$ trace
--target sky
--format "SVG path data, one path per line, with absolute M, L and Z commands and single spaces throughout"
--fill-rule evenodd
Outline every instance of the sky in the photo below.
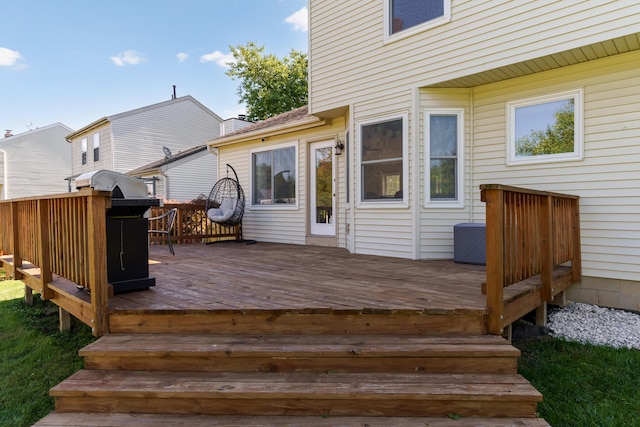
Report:
M 288 55 L 291 49 L 307 52 L 307 0 L 0 0 L 0 97 L 0 131 L 11 130 L 14 135 L 58 122 L 77 130 L 103 117 L 124 112 L 171 99 L 175 84 L 177 97 L 190 95 L 224 119 L 244 113 L 246 108 L 238 102 L 237 89 L 239 82 L 225 75 L 226 63 L 231 60 L 229 46 L 239 46 L 251 41 L 265 47 L 265 51 L 281 58 Z

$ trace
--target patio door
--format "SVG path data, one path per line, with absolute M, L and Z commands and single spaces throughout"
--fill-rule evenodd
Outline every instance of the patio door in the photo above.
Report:
M 318 236 L 335 236 L 335 201 L 334 182 L 333 141 L 324 141 L 310 144 L 309 148 L 310 158 L 310 234 Z

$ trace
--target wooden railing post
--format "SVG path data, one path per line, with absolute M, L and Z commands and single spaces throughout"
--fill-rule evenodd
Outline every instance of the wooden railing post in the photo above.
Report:
M 91 292 L 92 322 L 92 332 L 94 336 L 101 336 L 108 333 L 108 281 L 107 264 L 106 241 L 106 211 L 108 207 L 107 201 L 108 199 L 110 204 L 110 198 L 100 195 L 91 195 L 87 197 L 88 229 L 88 251 L 89 273 L 89 281 Z
M 13 259 L 13 279 L 18 280 L 22 279 L 23 275 L 18 269 L 22 267 L 22 259 L 20 255 L 20 239 L 19 234 L 21 225 L 19 219 L 19 203 L 14 201 L 15 202 L 11 202 L 11 222 L 12 228 L 11 232 L 12 234 L 11 251 Z
M 42 294 L 42 298 L 47 301 L 53 297 L 53 293 L 49 288 L 49 284 L 52 280 L 51 262 L 50 253 L 50 241 L 49 218 L 49 200 L 43 199 L 37 200 L 37 222 L 38 238 L 40 241 L 39 249 L 40 267 L 40 275 Z
M 505 218 L 504 213 L 504 191 L 500 189 L 487 188 L 482 190 L 482 198 L 486 205 L 486 289 L 487 305 L 489 310 L 487 328 L 489 333 L 498 335 L 503 333 L 504 307 L 503 301 L 505 272 L 504 259 L 505 254 L 504 229 Z
M 541 294 L 542 302 L 552 302 L 554 293 L 553 284 L 554 254 L 553 249 L 553 225 L 554 221 L 553 216 L 553 195 L 542 196 L 543 201 L 538 220 L 540 225 L 541 240 L 540 244 L 541 252 L 541 285 L 542 283 Z

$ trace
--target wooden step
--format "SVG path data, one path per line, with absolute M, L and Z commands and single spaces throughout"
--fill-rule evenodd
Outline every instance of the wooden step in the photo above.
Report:
M 245 415 L 386 416 L 420 416 L 441 417 L 453 414 L 468 417 L 536 417 L 537 402 L 542 400 L 541 394 L 519 375 L 394 373 L 309 373 L 305 372 L 251 373 L 121 371 L 81 370 L 53 388 L 50 393 L 56 400 L 56 412 L 96 412 Z
M 218 310 L 214 311 L 198 310 L 122 310 L 109 313 L 109 333 L 135 334 L 146 333 L 224 334 L 307 334 L 311 335 L 328 334 L 336 335 L 349 334 L 440 335 L 460 334 L 467 335 L 486 335 L 485 318 L 486 310 L 398 310 L 373 308 L 369 309 L 348 309 L 342 310 L 313 308 L 297 310 L 286 309 L 280 310 Z
M 150 370 L 220 372 L 266 372 L 311 371 L 467 373 L 516 373 L 520 351 L 499 336 L 402 336 L 380 335 L 359 336 L 355 335 L 340 336 L 328 335 L 313 336 L 303 335 L 207 335 L 151 334 L 129 335 L 113 334 L 105 336 L 84 348 L 78 353 L 85 359 L 85 369 L 114 370 Z
M 237 427 L 331 427 L 337 426 L 344 427 L 453 427 L 550 427 L 544 419 L 536 418 L 455 418 L 442 417 L 438 418 L 430 417 L 363 417 L 275 416 L 236 416 L 190 415 L 136 414 L 110 413 L 51 413 L 37 423 L 33 427 L 122 427 L 130 426 L 139 427 L 205 427 L 214 426 Z

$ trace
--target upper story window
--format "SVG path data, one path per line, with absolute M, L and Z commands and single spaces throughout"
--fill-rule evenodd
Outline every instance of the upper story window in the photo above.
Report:
M 442 110 L 425 110 L 425 154 L 428 159 L 425 176 L 425 202 L 431 207 L 463 207 L 464 181 L 463 167 L 464 141 L 463 109 L 444 109 Z
M 82 165 L 88 164 L 87 163 L 87 155 L 88 145 L 87 139 L 86 137 L 81 139 L 81 161 Z
M 296 205 L 296 178 L 297 174 L 296 149 L 296 145 L 288 145 L 269 150 L 252 152 L 251 157 L 252 171 L 252 193 L 251 202 L 252 206 L 279 205 L 277 206 Z
M 93 161 L 96 162 L 100 160 L 100 136 L 99 132 L 97 132 L 93 134 Z
M 451 13 L 451 0 L 385 0 L 386 36 L 388 38 L 403 37 L 444 23 L 450 21 Z
M 360 167 L 360 201 L 376 203 L 393 202 L 404 202 L 406 171 L 407 129 L 407 119 L 406 114 L 398 117 L 362 123 L 359 125 Z
M 507 104 L 508 141 L 507 148 L 507 164 L 537 163 L 573 160 L 581 160 L 583 156 L 583 103 L 582 89 L 515 101 Z

